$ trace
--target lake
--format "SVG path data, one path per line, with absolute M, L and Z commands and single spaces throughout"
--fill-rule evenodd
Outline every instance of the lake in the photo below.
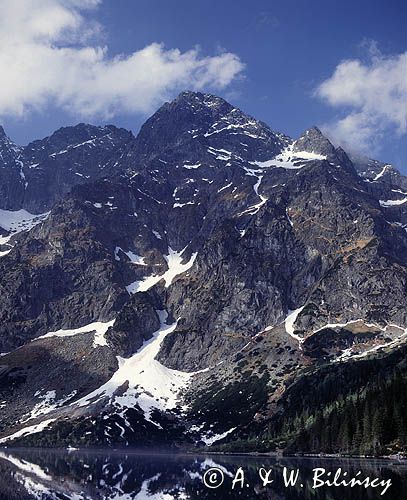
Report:
M 196 455 L 144 454 L 108 450 L 88 451 L 70 450 L 72 451 L 1 449 L 0 454 L 0 499 L 14 500 L 35 499 L 101 499 L 172 500 L 205 499 L 223 500 L 234 499 L 312 500 L 407 499 L 407 464 L 394 460 L 374 460 L 311 458 L 279 458 L 213 455 Z M 354 478 L 361 482 L 354 485 L 338 486 L 332 485 L 335 472 L 338 476 L 336 482 L 349 481 Z M 314 484 L 314 473 L 318 478 Z M 290 477 L 295 484 L 289 483 Z

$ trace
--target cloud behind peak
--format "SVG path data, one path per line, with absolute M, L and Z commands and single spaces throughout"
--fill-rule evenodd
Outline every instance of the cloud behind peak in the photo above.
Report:
M 392 132 L 400 136 L 407 133 L 407 52 L 389 56 L 382 55 L 376 47 L 375 53 L 369 52 L 370 57 L 367 63 L 357 59 L 345 60 L 338 64 L 332 75 L 320 84 L 314 93 L 330 105 L 340 110 L 341 116 L 336 120 L 326 124 L 323 128 L 340 144 L 363 151 L 380 149 L 380 137 L 386 132 Z
M 226 51 L 212 56 L 202 55 L 198 47 L 183 52 L 177 49 L 167 49 L 163 44 L 154 43 L 128 54 L 111 57 L 108 48 L 97 43 L 101 28 L 89 15 L 100 4 L 100 0 L 2 0 L 0 9 L 5 12 L 0 17 L 0 72 L 2 79 L 0 90 L 0 116 L 23 116 L 33 110 L 40 111 L 50 105 L 56 106 L 76 116 L 109 118 L 120 113 L 146 113 L 179 90 L 185 88 L 218 90 L 227 87 L 243 72 L 244 65 L 237 55 Z

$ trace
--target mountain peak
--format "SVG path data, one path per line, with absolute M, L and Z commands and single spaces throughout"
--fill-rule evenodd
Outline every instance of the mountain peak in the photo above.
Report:
M 165 104 L 162 108 L 168 108 L 172 111 L 175 109 L 184 109 L 193 114 L 199 114 L 214 117 L 218 117 L 227 114 L 235 108 L 224 99 L 213 94 L 191 91 L 187 90 L 180 93 L 175 99 L 170 102 Z
M 278 154 L 289 141 L 284 135 L 275 133 L 264 123 L 259 121 L 220 97 L 207 93 L 188 91 L 183 91 L 173 101 L 165 103 L 142 127 L 137 137 L 135 150 L 139 158 L 145 159 L 161 155 L 163 150 L 171 150 L 173 154 L 178 154 L 181 144 L 189 144 L 186 150 L 195 152 L 199 147 L 208 155 L 208 145 L 212 148 L 209 157 L 214 154 L 213 149 L 223 149 L 249 161 L 266 161 Z
M 211 126 L 232 111 L 234 107 L 223 99 L 214 95 L 190 91 L 183 91 L 175 99 L 162 105 L 144 124 L 141 128 L 137 138 L 139 152 L 142 156 L 151 154 L 153 143 L 155 154 L 159 153 L 162 149 L 166 149 L 169 144 L 173 144 L 179 141 L 182 136 L 191 138 L 195 133 L 204 133 L 208 131 Z
M 320 129 L 316 126 L 314 125 L 305 131 L 305 134 L 312 134 L 316 135 L 323 136 L 323 134 Z
M 74 148 L 88 144 L 90 148 L 95 141 L 102 141 L 104 137 L 109 137 L 105 140 L 113 143 L 117 141 L 118 143 L 127 142 L 133 138 L 133 134 L 125 129 L 116 127 L 112 125 L 98 126 L 82 123 L 59 128 L 50 135 L 42 139 L 36 140 L 28 144 L 25 148 L 26 155 L 30 157 L 35 156 L 38 162 L 38 152 L 42 156 L 47 157 L 50 155 L 55 154 L 61 151 L 65 152 L 66 147 Z
M 10 163 L 14 163 L 14 161 L 21 151 L 21 148 L 16 145 L 7 135 L 3 127 L 0 124 L 0 158 L 5 164 Z
M 182 92 L 181 92 L 173 102 L 176 103 L 185 102 L 194 105 L 203 105 L 207 107 L 211 107 L 216 108 L 226 106 L 233 109 L 233 106 L 227 102 L 227 101 L 220 97 L 212 94 L 187 90 Z
M 335 148 L 332 144 L 327 137 L 325 137 L 319 128 L 314 126 L 305 131 L 295 142 L 293 147 L 294 151 L 303 151 L 321 154 L 326 156 L 330 156 L 335 154 Z

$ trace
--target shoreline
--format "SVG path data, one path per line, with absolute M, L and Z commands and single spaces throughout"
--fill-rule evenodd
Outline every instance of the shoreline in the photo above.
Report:
M 211 456 L 238 457 L 279 459 L 288 460 L 293 459 L 297 460 L 306 459 L 341 460 L 362 460 L 373 461 L 382 460 L 388 462 L 392 460 L 396 461 L 400 464 L 407 464 L 407 457 L 394 455 L 382 456 L 347 455 L 333 454 L 293 454 L 285 455 L 281 453 L 269 452 L 224 452 L 204 450 L 187 450 L 177 451 L 165 449 L 158 449 L 154 451 L 134 448 L 129 448 L 73 447 L 52 447 L 48 448 L 42 447 L 13 447 L 1 446 L 0 451 L 7 452 L 38 452 L 77 453 L 106 454 L 106 452 L 114 454 L 127 454 L 143 456 L 154 456 L 158 457 L 163 456 L 177 456 L 181 457 L 213 455 Z

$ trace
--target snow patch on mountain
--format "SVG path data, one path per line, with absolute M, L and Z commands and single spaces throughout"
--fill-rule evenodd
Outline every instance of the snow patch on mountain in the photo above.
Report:
M 142 256 L 140 256 L 131 251 L 130 250 L 126 252 L 120 247 L 116 246 L 114 253 L 115 258 L 116 262 L 121 260 L 120 256 L 120 252 L 127 256 L 129 259 L 131 263 L 144 266 L 148 264 L 145 263 L 145 258 Z
M 67 337 L 74 336 L 80 334 L 86 333 L 90 333 L 94 332 L 94 338 L 93 345 L 94 347 L 101 346 L 106 346 L 107 342 L 105 338 L 105 335 L 108 329 L 114 325 L 115 319 L 108 322 L 94 322 L 86 325 L 82 327 L 71 329 L 62 329 L 55 331 L 50 332 L 37 338 L 32 340 L 32 343 L 41 339 L 53 337 Z
M 4 437 L 0 439 L 0 444 L 5 443 L 12 440 L 32 434 L 39 433 L 46 429 L 51 423 L 55 421 L 55 419 L 48 419 L 36 424 L 25 427 L 14 433 L 8 436 Z
M 187 201 L 189 202 L 181 203 L 177 202 L 173 204 L 173 208 L 181 208 L 188 205 L 192 205 L 196 204 L 192 201 Z
M 177 323 L 167 324 L 168 314 L 164 311 L 156 311 L 160 319 L 161 326 L 153 335 L 134 355 L 127 359 L 118 357 L 119 368 L 107 383 L 73 404 L 81 407 L 90 405 L 91 403 L 107 397 L 115 407 L 121 409 L 132 408 L 137 404 L 144 412 L 146 419 L 158 426 L 152 419 L 152 413 L 154 409 L 164 411 L 175 408 L 178 402 L 178 397 L 181 390 L 186 388 L 194 374 L 182 372 L 165 367 L 155 359 L 166 336 L 175 330 Z M 119 396 L 120 389 L 128 388 Z
M 210 129 L 215 129 L 204 134 L 204 137 L 209 137 L 227 130 L 238 130 L 238 134 L 239 133 L 255 138 L 259 137 L 249 130 L 256 130 L 257 124 L 256 120 L 249 120 L 242 123 L 231 123 L 226 126 L 219 128 L 215 128 L 222 122 L 217 122 L 212 125 Z M 227 120 L 227 118 L 224 119 Z
M 391 165 L 387 164 L 386 164 L 378 174 L 374 177 L 373 181 L 377 181 L 378 180 L 385 174 L 386 170 L 391 169 Z
M 187 164 L 183 165 L 183 168 L 188 169 L 196 169 L 200 167 L 201 165 L 201 163 L 197 163 L 199 164 L 193 164 L 189 165 Z
M 161 235 L 158 231 L 154 230 L 152 230 L 153 235 L 157 238 L 157 239 L 162 240 L 162 236 Z
M 190 259 L 186 263 L 182 263 L 183 259 L 182 255 L 186 249 L 186 247 L 179 252 L 169 247 L 169 251 L 168 255 L 163 255 L 166 261 L 168 266 L 168 270 L 164 274 L 162 278 L 165 280 L 165 286 L 167 287 L 171 285 L 175 277 L 185 272 L 192 267 L 198 253 L 193 253 Z
M 263 179 L 262 170 L 258 170 L 252 169 L 245 167 L 243 167 L 246 172 L 246 175 L 253 176 L 257 178 L 257 180 L 253 186 L 253 189 L 256 195 L 260 198 L 260 202 L 256 204 L 252 205 L 245 210 L 240 213 L 239 216 L 245 215 L 246 214 L 253 215 L 257 214 L 260 209 L 268 200 L 268 198 L 260 194 L 259 193 L 259 188 Z
M 62 399 L 56 400 L 56 390 L 52 390 L 48 391 L 41 395 L 41 391 L 37 391 L 34 396 L 38 396 L 41 400 L 40 402 L 36 404 L 29 414 L 24 416 L 24 418 L 19 422 L 23 423 L 43 415 L 49 414 L 51 412 L 62 406 L 74 396 L 77 392 L 76 389 Z
M 47 218 L 50 212 L 48 212 L 41 214 L 32 214 L 25 210 L 26 209 L 21 209 L 16 211 L 12 211 L 0 209 L 0 226 L 13 234 L 24 231 L 28 231 Z
M 376 328 L 380 329 L 379 325 L 375 323 L 368 323 L 366 322 L 362 319 L 355 319 L 353 320 L 349 320 L 348 322 L 340 323 L 328 323 L 324 325 L 313 331 L 313 335 L 314 334 L 328 328 L 344 328 L 344 327 L 360 323 L 370 328 Z
M 165 281 L 165 287 L 169 287 L 172 283 L 175 277 L 185 272 L 192 267 L 198 253 L 193 253 L 190 259 L 185 263 L 183 263 L 184 258 L 182 256 L 186 248 L 186 247 L 179 251 L 173 250 L 170 246 L 168 249 L 168 255 L 163 256 L 167 264 L 168 268 L 164 274 L 158 275 L 148 276 L 141 280 L 136 281 L 126 286 L 126 290 L 131 294 L 148 290 L 162 279 Z
M 208 446 L 210 446 L 216 442 L 217 442 L 223 439 L 237 428 L 235 427 L 232 428 L 220 434 L 208 434 L 201 436 L 201 440 Z
M 3 251 L 0 251 L 0 258 L 10 253 L 13 247 L 12 245 L 8 244 L 8 242 L 11 237 L 0 237 L 0 245 L 6 245 L 11 248 Z
M 219 189 L 218 189 L 217 193 L 219 193 L 228 188 L 232 186 L 233 184 L 233 182 L 231 182 L 221 188 Z
M 382 207 L 386 207 L 397 206 L 401 205 L 407 202 L 407 197 L 404 198 L 395 200 L 379 200 L 379 202 Z
M 259 196 L 261 200 L 259 203 L 252 205 L 248 208 L 239 214 L 239 216 L 246 215 L 246 214 L 251 215 L 256 215 L 260 209 L 268 200 L 269 199 L 261 195 L 259 195 Z
M 28 186 L 28 184 L 23 168 L 24 170 L 24 165 L 22 161 L 19 159 L 15 159 L 16 162 L 20 168 L 19 174 L 20 174 L 21 181 L 22 181 L 24 185 L 24 189 L 26 190 Z
M 216 159 L 225 161 L 229 160 L 234 156 L 232 152 L 221 148 L 215 148 L 210 146 L 208 149 L 208 152 L 213 155 L 214 155 Z
M 274 158 L 266 161 L 252 161 L 248 163 L 256 166 L 260 168 L 265 168 L 276 167 L 288 169 L 298 169 L 303 167 L 309 162 L 315 160 L 326 160 L 327 156 L 316 153 L 305 151 L 293 151 L 293 144 L 284 149 L 281 153 Z
M 293 338 L 298 341 L 300 345 L 303 343 L 304 339 L 296 334 L 294 333 L 295 329 L 295 323 L 300 313 L 301 313 L 305 306 L 303 306 L 295 310 L 289 311 L 288 315 L 284 321 L 285 328 L 288 334 Z
M 23 231 L 28 231 L 47 218 L 49 214 L 49 212 L 42 214 L 35 215 L 30 213 L 23 209 L 15 211 L 11 211 L 0 209 L 0 228 L 3 228 L 10 233 L 6 236 L 0 236 L 0 245 L 6 245 L 11 248 L 0 252 L 0 258 L 8 254 L 14 246 L 8 243 L 13 236 Z

